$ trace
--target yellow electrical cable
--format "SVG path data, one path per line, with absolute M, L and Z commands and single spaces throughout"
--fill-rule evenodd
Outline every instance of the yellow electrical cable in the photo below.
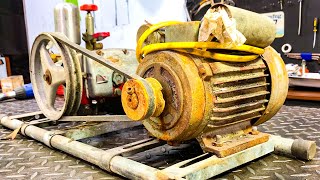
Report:
M 166 43 L 159 43 L 151 44 L 147 46 L 143 47 L 141 52 L 145 54 L 145 53 L 148 54 L 149 53 L 154 49 L 158 51 L 158 50 L 173 49 L 184 47 L 185 48 L 198 48 L 213 49 L 230 50 L 239 51 L 248 52 L 256 54 L 260 54 L 264 53 L 264 49 L 259 48 L 247 45 L 237 46 L 232 47 L 228 48 L 222 44 L 217 42 L 170 42 Z
M 226 59 L 227 60 L 233 62 L 242 62 L 251 61 L 257 58 L 259 54 L 263 54 L 264 50 L 260 48 L 258 48 L 251 46 L 245 45 L 229 48 L 226 50 L 230 50 L 246 52 L 252 53 L 257 55 L 234 55 L 204 51 L 198 48 L 213 49 L 220 49 L 225 50 L 226 48 L 222 44 L 215 42 L 171 42 L 169 43 L 161 43 L 151 44 L 142 48 L 141 53 L 142 54 L 146 55 L 152 52 L 161 50 L 172 49 L 176 51 L 181 50 L 178 52 L 183 52 L 192 54 L 208 58 L 222 61 Z M 237 58 L 239 58 L 239 61 L 237 61 Z M 182 49 L 180 48 L 183 47 Z M 183 50 L 186 49 L 188 50 Z
M 164 22 L 156 24 L 151 26 L 142 34 L 137 43 L 136 52 L 136 56 L 139 62 L 141 62 L 142 57 L 141 50 L 143 46 L 143 44 L 149 35 L 153 33 L 155 31 L 163 27 L 177 24 L 181 23 L 183 22 L 173 21 L 166 21 L 168 22 Z
M 192 54 L 203 57 L 221 61 L 236 62 L 246 62 L 251 61 L 255 59 L 260 55 L 264 53 L 264 49 L 259 48 L 254 46 L 244 45 L 232 47 L 227 47 L 221 43 L 215 42 L 178 42 L 158 43 L 152 44 L 142 47 L 145 41 L 149 35 L 160 28 L 171 25 L 178 24 L 182 22 L 170 21 L 169 22 L 165 22 L 154 25 L 150 27 L 142 34 L 138 41 L 136 51 L 136 56 L 139 62 L 141 62 L 144 56 L 152 52 L 161 50 L 165 50 L 169 49 L 181 52 Z M 219 53 L 212 52 L 201 50 L 201 48 L 208 49 L 230 50 L 237 51 L 247 52 L 253 54 L 247 55 L 234 55 Z
M 222 61 L 233 62 L 245 62 L 252 61 L 258 58 L 260 56 L 258 55 L 235 55 L 218 53 L 214 52 L 198 50 L 199 49 L 192 49 L 191 51 L 187 49 L 172 49 L 175 51 L 191 54 L 206 58 Z

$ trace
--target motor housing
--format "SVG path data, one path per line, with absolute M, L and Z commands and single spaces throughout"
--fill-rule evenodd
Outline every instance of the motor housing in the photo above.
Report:
M 221 22 L 208 19 L 207 24 L 203 25 L 203 22 L 164 22 L 149 27 L 142 33 L 140 28 L 136 52 L 139 63 L 137 74 L 145 79 L 132 79 L 125 83 L 122 93 L 122 105 L 127 116 L 133 120 L 141 120 L 152 136 L 166 141 L 170 144 L 175 144 L 196 138 L 204 151 L 213 152 L 221 158 L 269 140 L 269 135 L 258 131 L 256 126 L 268 120 L 279 111 L 286 98 L 288 87 L 288 77 L 283 60 L 273 48 L 269 46 L 275 38 L 275 26 L 270 19 L 259 14 L 241 9 L 220 4 L 213 6 L 215 12 L 209 11 L 213 13 L 226 11 L 231 21 L 242 22 L 237 24 L 235 33 L 242 33 L 246 38 L 245 44 L 236 45 L 229 42 L 221 42 L 214 36 L 221 31 L 210 32 L 208 41 L 199 42 L 200 33 L 209 33 L 200 28 L 215 26 L 219 26 Z M 161 87 L 155 87 L 153 83 L 149 83 L 150 79 L 159 83 Z M 154 38 L 158 33 L 163 37 L 164 41 Z M 255 33 L 260 29 L 264 29 L 264 33 Z M 256 23 L 251 25 L 252 18 Z M 224 30 L 224 24 L 219 29 Z M 220 38 L 223 34 L 217 34 Z
M 158 138 L 169 141 L 182 141 L 194 138 L 206 132 L 230 126 L 236 126 L 244 128 L 264 122 L 270 118 L 269 114 L 273 115 L 278 111 L 285 99 L 287 88 L 285 84 L 287 80 L 286 72 L 281 59 L 271 47 L 267 47 L 265 54 L 272 54 L 272 59 L 266 61 L 264 57 L 260 57 L 253 61 L 245 63 L 215 62 L 207 59 L 185 54 L 169 51 L 163 51 L 150 54 L 138 66 L 137 74 L 144 78 L 155 78 L 162 86 L 162 91 L 165 102 L 165 107 L 162 113 L 157 117 L 151 117 L 142 122 L 152 135 Z M 280 66 L 270 72 L 268 62 L 273 62 L 280 61 Z M 277 80 L 282 83 L 282 87 L 272 88 L 272 83 L 277 84 Z M 277 107 L 270 110 L 270 106 L 274 107 L 277 103 Z M 272 80 L 275 75 L 278 78 Z M 226 129 L 224 133 L 229 133 Z

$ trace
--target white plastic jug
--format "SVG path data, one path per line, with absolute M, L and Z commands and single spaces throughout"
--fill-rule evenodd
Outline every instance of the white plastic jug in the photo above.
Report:
M 7 77 L 7 73 L 6 64 L 5 57 L 4 57 L 0 55 L 0 79 Z

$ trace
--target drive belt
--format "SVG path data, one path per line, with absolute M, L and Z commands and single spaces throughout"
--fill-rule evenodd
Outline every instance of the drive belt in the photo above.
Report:
M 88 57 L 104 66 L 109 68 L 123 75 L 129 79 L 140 79 L 141 77 L 135 74 L 129 73 L 127 69 L 123 67 L 109 61 L 105 61 L 107 60 L 101 56 L 100 56 L 94 51 L 87 50 L 86 48 L 82 47 L 79 45 L 72 42 L 64 35 L 60 33 L 56 32 L 51 32 L 47 33 L 42 33 L 42 34 L 47 36 L 51 36 L 57 41 L 60 43 L 65 45 L 79 53 L 83 54 L 83 55 Z M 130 68 L 132 67 L 127 67 Z

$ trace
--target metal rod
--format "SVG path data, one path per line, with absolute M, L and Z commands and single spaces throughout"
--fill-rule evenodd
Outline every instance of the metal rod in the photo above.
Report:
M 77 126 L 64 131 L 64 136 L 74 140 L 76 140 L 91 137 L 107 133 L 124 129 L 128 128 L 132 128 L 137 126 L 141 126 L 141 122 L 136 122 L 132 121 L 130 122 L 112 121 L 114 122 L 109 122 L 95 123 L 93 126 L 92 123 L 83 123 L 77 127 Z
M 315 48 L 316 42 L 316 32 L 314 32 L 314 37 L 313 44 L 313 48 Z
M 134 122 L 125 115 L 100 115 L 98 116 L 64 116 L 58 121 L 68 121 L 83 122 L 81 121 L 88 122 Z
M 16 119 L 28 117 L 34 116 L 32 117 L 37 116 L 43 115 L 44 114 L 40 111 L 36 111 L 36 112 L 27 113 L 18 115 L 8 116 L 12 119 Z
M 244 150 L 238 153 L 233 154 L 222 158 L 218 158 L 217 156 L 213 155 L 203 160 L 187 165 L 185 165 L 191 162 L 188 160 L 175 164 L 162 170 L 163 173 L 172 175 L 169 177 L 174 177 L 174 179 L 179 179 L 183 177 L 187 179 L 197 180 L 208 179 L 215 176 L 234 168 L 249 162 L 270 153 L 274 150 L 273 144 L 270 140 L 266 142 Z M 197 158 L 193 159 L 196 160 Z M 201 156 L 198 157 L 201 158 Z
M 111 171 L 118 174 L 128 178 L 131 179 L 147 179 L 145 180 L 154 179 L 161 179 L 166 180 L 164 179 L 169 179 L 167 175 L 159 170 L 150 166 L 145 165 L 129 159 L 119 156 L 115 156 L 110 163 L 110 167 Z
M 274 144 L 274 153 L 282 154 L 295 157 L 304 160 L 310 160 L 314 158 L 316 154 L 316 144 L 314 141 L 310 141 L 301 139 L 293 139 L 285 138 L 278 136 L 272 135 L 271 134 L 270 139 Z

